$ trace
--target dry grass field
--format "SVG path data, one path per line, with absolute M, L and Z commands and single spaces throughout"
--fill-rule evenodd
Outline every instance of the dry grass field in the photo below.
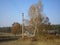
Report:
M 0 45 L 60 45 L 60 39 L 48 40 L 42 40 L 36 41 L 32 41 L 28 39 L 29 40 L 23 40 L 17 39 L 19 40 L 8 41 L 0 42 Z
M 3 41 L 1 42 L 0 40 L 0 45 L 60 45 L 60 37 L 53 35 L 40 35 L 39 39 L 37 36 L 34 38 L 30 39 L 32 38 L 27 38 L 21 39 L 21 36 L 19 39 L 15 40 L 11 39 L 13 40 Z M 36 41 L 35 39 L 36 38 Z M 37 38 L 38 38 L 38 39 L 37 40 Z

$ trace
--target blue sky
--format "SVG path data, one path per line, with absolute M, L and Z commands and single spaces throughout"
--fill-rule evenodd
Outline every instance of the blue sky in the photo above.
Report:
M 23 12 L 26 20 L 27 18 L 28 20 L 28 13 L 29 7 L 33 4 L 35 4 L 39 1 L 37 0 L 0 0 L 0 27 L 3 27 L 10 26 L 15 22 L 22 23 L 22 17 L 21 13 Z M 44 16 L 45 14 L 48 18 L 49 16 L 49 19 L 52 25 L 53 24 L 60 24 L 60 0 L 42 0 L 43 6 L 43 10 Z

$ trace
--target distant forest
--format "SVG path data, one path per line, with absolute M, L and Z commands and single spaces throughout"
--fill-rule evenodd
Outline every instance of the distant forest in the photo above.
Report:
M 0 27 L 0 32 L 2 32 L 11 33 L 11 27 Z M 50 25 L 50 28 L 47 30 L 59 30 L 60 33 L 60 25 Z M 20 29 L 22 29 L 21 26 Z M 39 27 L 39 29 L 40 29 L 40 28 Z
M 4 32 L 9 33 L 11 32 L 11 27 L 0 27 L 0 32 Z

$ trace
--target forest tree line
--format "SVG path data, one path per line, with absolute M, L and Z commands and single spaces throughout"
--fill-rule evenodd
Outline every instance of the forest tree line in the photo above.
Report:
M 45 25 L 41 25 L 37 28 L 40 30 L 46 29 L 47 30 L 59 30 L 60 33 L 60 25 L 49 25 L 51 26 Z M 0 27 L 0 32 L 4 32 L 11 33 L 12 32 L 13 34 L 12 29 L 12 27 Z M 22 25 L 19 24 L 20 26 L 18 31 L 18 26 L 15 27 L 16 29 L 17 34 L 19 31 L 21 34 L 22 30 Z M 28 26 L 23 26 L 26 27 Z M 25 27 L 24 29 L 26 30 Z M 15 29 L 14 28 L 14 30 L 15 30 Z M 29 28 L 29 30 L 30 30 L 30 29 Z

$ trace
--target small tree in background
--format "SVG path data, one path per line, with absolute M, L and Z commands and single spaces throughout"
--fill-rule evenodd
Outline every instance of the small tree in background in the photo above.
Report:
M 21 27 L 19 23 L 13 23 L 12 26 L 12 33 L 15 34 L 19 33 L 21 31 Z

